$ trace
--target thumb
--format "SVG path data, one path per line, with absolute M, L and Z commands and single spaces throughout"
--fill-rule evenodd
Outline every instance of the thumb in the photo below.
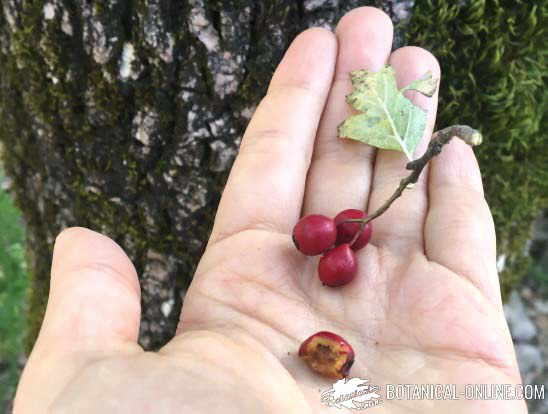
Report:
M 49 404 L 75 374 L 85 365 L 98 358 L 123 353 L 132 353 L 139 350 L 137 342 L 140 316 L 140 291 L 136 272 L 130 260 L 120 247 L 108 237 L 84 228 L 71 228 L 64 231 L 57 237 L 54 248 L 48 304 L 39 335 L 24 371 L 19 385 L 15 403 L 16 413 L 38 412 Z

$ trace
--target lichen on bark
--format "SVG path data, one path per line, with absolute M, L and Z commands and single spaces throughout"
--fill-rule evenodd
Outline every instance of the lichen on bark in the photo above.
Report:
M 29 267 L 32 279 L 30 345 L 36 335 L 47 297 L 52 248 L 56 236 L 64 227 L 82 225 L 106 234 L 123 246 L 137 268 L 143 292 L 140 342 L 147 349 L 156 349 L 170 338 L 176 327 L 182 297 L 206 242 L 219 196 L 246 125 L 286 47 L 299 31 L 311 25 L 332 26 L 347 9 L 373 2 L 345 0 L 338 1 L 210 0 L 169 1 L 147 0 L 97 2 L 52 0 L 29 2 L 5 0 L 0 17 L 0 119 L 3 126 L 0 137 L 5 149 L 5 169 L 14 180 L 15 194 L 28 228 Z

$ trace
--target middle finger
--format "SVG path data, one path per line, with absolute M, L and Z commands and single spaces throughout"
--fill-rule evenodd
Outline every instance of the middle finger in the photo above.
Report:
M 366 210 L 372 173 L 375 150 L 370 146 L 350 140 L 337 138 L 337 126 L 352 113 L 344 98 L 351 90 L 349 72 L 357 69 L 380 70 L 387 60 L 391 50 L 393 31 L 391 20 L 384 12 L 372 7 L 362 7 L 347 13 L 340 21 L 336 30 L 339 46 L 335 77 L 320 124 L 316 140 L 312 162 L 308 174 L 303 211 L 303 215 L 314 213 L 335 216 L 340 210 L 351 208 Z

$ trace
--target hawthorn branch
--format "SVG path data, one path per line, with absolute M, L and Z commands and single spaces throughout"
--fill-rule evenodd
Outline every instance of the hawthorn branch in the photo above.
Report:
M 366 224 L 384 213 L 392 204 L 396 199 L 400 197 L 405 189 L 411 188 L 418 180 L 423 170 L 430 160 L 441 153 L 443 146 L 449 142 L 454 137 L 458 137 L 471 146 L 475 146 L 481 144 L 482 140 L 482 136 L 480 132 L 466 125 L 455 125 L 443 129 L 435 133 L 432 138 L 425 153 L 419 158 L 407 163 L 406 169 L 412 171 L 409 175 L 401 180 L 399 186 L 388 200 L 374 212 L 363 219 L 352 219 L 347 222 L 360 222 L 360 228 L 355 237 L 356 240 Z M 349 244 L 353 244 L 354 240 Z

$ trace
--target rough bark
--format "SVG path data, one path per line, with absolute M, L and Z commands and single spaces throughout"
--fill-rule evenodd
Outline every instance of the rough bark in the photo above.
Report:
M 66 226 L 86 226 L 112 237 L 125 249 L 139 273 L 142 290 L 142 317 L 140 343 L 149 350 L 160 346 L 174 334 L 183 295 L 206 242 L 219 196 L 246 125 L 286 47 L 298 32 L 309 26 L 332 27 L 343 13 L 357 6 L 376 3 L 392 14 L 396 23 L 409 11 L 413 1 L 305 0 L 175 0 L 45 1 L 3 0 L 0 21 L 0 140 L 3 145 L 5 169 L 13 180 L 13 190 L 26 222 L 30 270 L 33 286 L 31 297 L 31 344 L 38 327 L 47 297 L 52 248 L 56 235 Z

